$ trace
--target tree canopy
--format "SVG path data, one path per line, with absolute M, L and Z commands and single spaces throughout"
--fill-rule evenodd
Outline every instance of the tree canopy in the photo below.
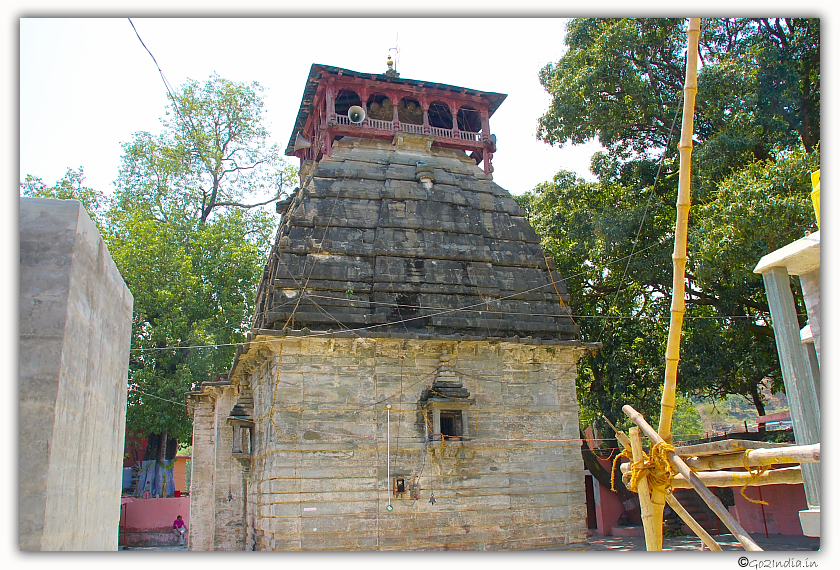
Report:
M 603 349 L 581 360 L 578 391 L 587 424 L 604 413 L 611 421 L 624 420 L 619 408 L 628 402 L 654 420 L 658 415 L 670 305 L 673 239 L 678 165 L 677 143 L 685 64 L 685 20 L 674 19 L 573 19 L 568 24 L 565 56 L 541 69 L 540 79 L 553 101 L 539 123 L 537 136 L 551 145 L 578 144 L 596 138 L 606 150 L 594 156 L 590 168 L 598 181 L 589 183 L 565 171 L 519 199 L 567 281 L 584 340 L 603 342 Z M 810 172 L 819 168 L 819 19 L 703 19 L 702 24 L 694 148 L 686 318 L 678 388 L 688 394 L 718 396 L 734 393 L 749 397 L 761 414 L 763 407 L 759 386 L 767 379 L 780 389 L 781 377 L 762 279 L 751 271 L 761 256 L 816 229 L 809 197 Z
M 236 83 L 214 76 L 204 83 L 190 80 L 172 95 L 161 133 L 139 132 L 123 145 L 124 153 L 115 191 L 109 197 L 83 186 L 83 170 L 71 171 L 52 188 L 30 175 L 21 186 L 22 194 L 48 197 L 80 199 L 97 220 L 110 252 L 134 298 L 127 418 L 128 430 L 141 434 L 154 433 L 186 443 L 193 427 L 186 413 L 184 394 L 229 369 L 236 344 L 243 341 L 253 314 L 257 282 L 262 272 L 275 220 L 263 206 L 286 195 L 296 179 L 296 169 L 284 162 L 276 146 L 267 144 L 268 133 L 263 124 L 261 87 L 257 84 Z

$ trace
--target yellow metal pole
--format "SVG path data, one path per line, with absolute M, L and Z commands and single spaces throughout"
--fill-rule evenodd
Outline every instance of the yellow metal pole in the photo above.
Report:
M 672 439 L 672 418 L 675 405 L 677 372 L 680 356 L 680 342 L 685 306 L 685 269 L 687 258 L 687 234 L 690 203 L 691 161 L 695 103 L 697 88 L 697 64 L 700 29 L 700 18 L 690 18 L 688 28 L 688 47 L 684 94 L 683 118 L 680 145 L 680 163 L 679 182 L 673 263 L 674 267 L 670 324 L 666 352 L 666 366 L 658 434 L 669 444 Z

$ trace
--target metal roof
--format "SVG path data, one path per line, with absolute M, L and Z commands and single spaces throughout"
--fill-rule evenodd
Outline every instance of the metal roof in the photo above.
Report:
M 395 77 L 384 74 L 365 73 L 327 65 L 313 63 L 309 72 L 301 101 L 300 107 L 285 153 L 290 156 L 294 154 L 294 144 L 297 136 L 304 127 L 312 109 L 312 104 L 321 78 L 324 72 L 334 75 L 347 76 L 387 83 L 434 89 L 478 96 L 486 99 L 489 103 L 488 112 L 491 117 L 507 96 L 506 94 L 480 91 L 473 89 L 432 82 Z

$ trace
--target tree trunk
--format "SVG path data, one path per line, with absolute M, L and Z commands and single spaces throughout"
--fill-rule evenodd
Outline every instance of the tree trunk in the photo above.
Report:
M 162 464 L 165 459 L 167 440 L 168 433 L 167 430 L 163 430 L 160 439 L 160 445 L 159 445 L 157 461 L 162 465 Z
M 759 384 L 753 383 L 750 387 L 750 395 L 753 401 L 755 407 L 758 413 L 758 416 L 762 416 L 766 414 L 766 409 L 763 401 L 761 395 L 759 388 Z M 763 424 L 759 424 L 758 431 L 765 431 Z

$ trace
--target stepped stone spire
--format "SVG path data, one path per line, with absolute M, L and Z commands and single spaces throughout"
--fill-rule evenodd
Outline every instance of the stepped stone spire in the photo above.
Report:
M 462 151 L 435 147 L 425 135 L 401 134 L 392 142 L 345 137 L 333 143 L 332 154 L 316 164 L 304 164 L 303 184 L 286 206 L 259 292 L 256 329 L 320 331 L 350 329 L 369 335 L 405 334 L 463 335 L 486 338 L 532 337 L 547 340 L 575 340 L 578 330 L 566 309 L 568 298 L 564 282 L 542 250 L 539 239 L 513 198 L 487 175 Z

